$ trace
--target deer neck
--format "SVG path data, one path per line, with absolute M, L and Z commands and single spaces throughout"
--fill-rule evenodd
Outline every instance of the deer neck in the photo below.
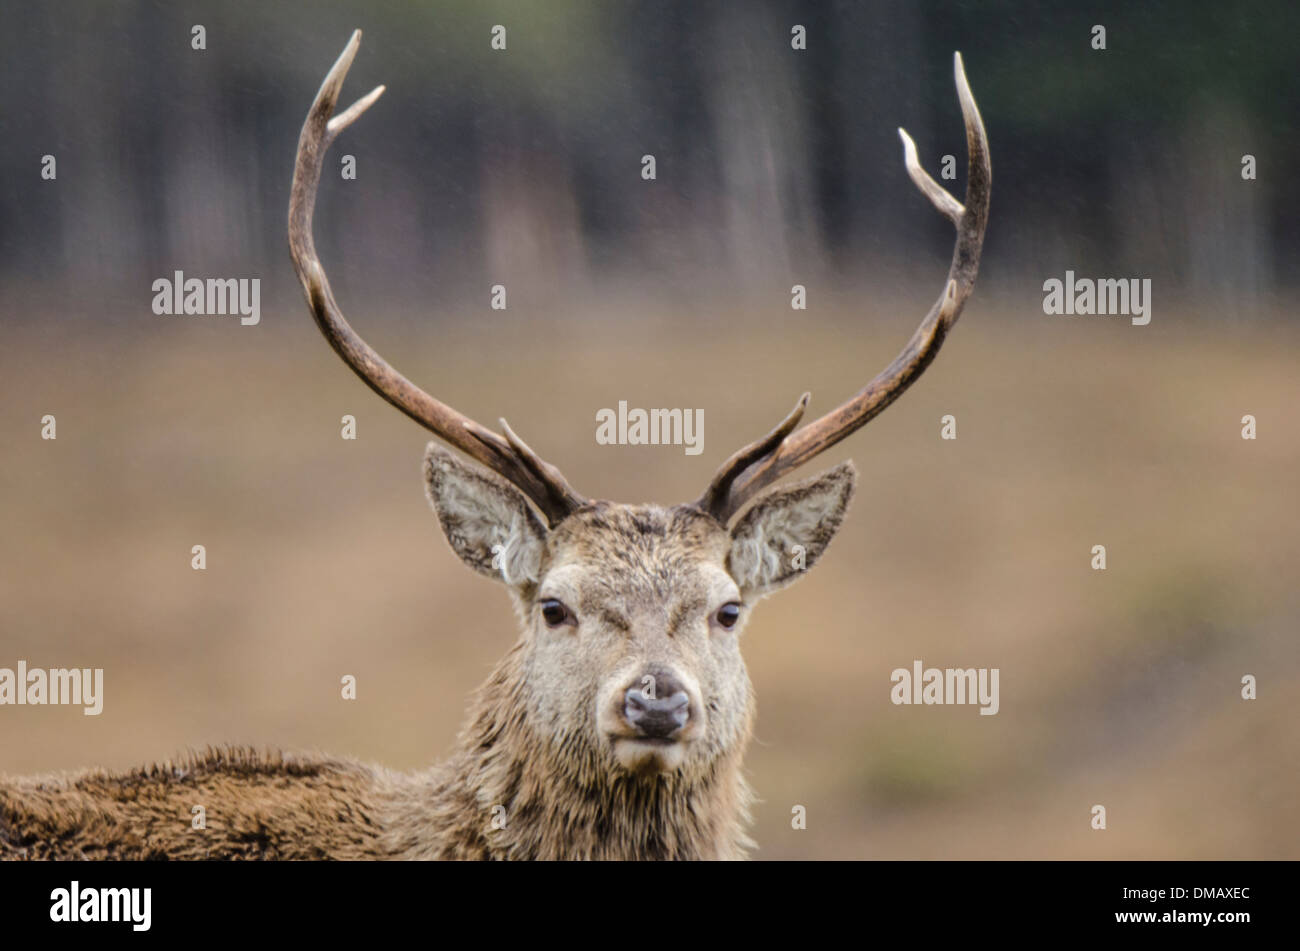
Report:
M 479 692 L 456 755 L 446 765 L 437 795 L 444 802 L 456 802 L 461 845 L 473 838 L 482 857 L 520 859 L 692 859 L 741 858 L 752 843 L 745 833 L 752 794 L 740 770 L 743 748 L 690 770 L 689 765 L 674 773 L 638 776 L 610 767 L 609 761 L 584 738 L 542 737 L 529 715 L 519 647 L 509 654 Z

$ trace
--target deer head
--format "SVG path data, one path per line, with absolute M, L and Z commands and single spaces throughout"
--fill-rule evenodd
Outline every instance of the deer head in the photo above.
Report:
M 810 396 L 805 393 L 777 428 L 727 459 L 698 500 L 670 507 L 590 501 L 574 490 L 556 467 L 542 460 L 501 420 L 499 434 L 460 414 L 408 381 L 354 332 L 336 303 L 312 240 L 312 214 L 324 155 L 331 141 L 378 99 L 382 85 L 335 117 L 334 107 L 361 38 L 357 30 L 325 79 L 308 114 L 299 141 L 289 214 L 290 250 L 313 317 L 335 352 L 377 393 L 473 462 L 431 443 L 424 458 L 427 493 L 453 551 L 472 569 L 507 584 L 526 629 L 513 657 L 528 688 L 521 707 L 541 746 L 565 753 L 556 765 L 582 776 L 620 769 L 632 774 L 701 776 L 738 757 L 750 733 L 754 699 L 737 640 L 755 601 L 801 576 L 820 559 L 844 518 L 857 478 L 850 462 L 798 484 L 768 489 L 771 484 L 866 424 L 899 396 L 931 363 L 974 286 L 987 219 L 991 174 L 985 130 L 957 53 L 954 58 L 955 79 L 967 133 L 969 168 L 965 205 L 955 200 L 919 166 L 913 141 L 900 129 L 907 169 L 915 184 L 956 227 L 956 244 L 944 289 L 902 352 L 858 393 L 825 415 L 797 430 Z

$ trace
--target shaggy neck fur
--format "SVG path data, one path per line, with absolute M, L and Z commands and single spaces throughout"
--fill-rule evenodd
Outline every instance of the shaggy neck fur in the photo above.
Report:
M 672 775 L 636 776 L 611 766 L 611 760 L 585 736 L 539 737 L 526 716 L 521 644 L 509 654 L 478 693 L 456 755 L 426 774 L 427 781 L 397 795 L 386 844 L 393 854 L 411 858 L 656 860 L 671 859 L 739 859 L 753 844 L 746 834 L 752 794 L 739 769 L 744 749 L 731 751 L 704 766 L 689 762 Z

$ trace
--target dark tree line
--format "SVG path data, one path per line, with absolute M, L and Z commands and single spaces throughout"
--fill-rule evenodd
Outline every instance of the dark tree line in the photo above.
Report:
M 431 277 L 463 290 L 508 275 L 533 288 L 623 276 L 728 284 L 827 274 L 847 279 L 943 254 L 950 236 L 905 180 L 895 126 L 907 126 L 936 174 L 943 154 L 956 153 L 960 195 L 965 158 L 949 57 L 962 49 L 993 140 L 996 214 L 988 257 L 991 280 L 1040 282 L 1069 268 L 1101 275 L 1150 277 L 1249 317 L 1251 302 L 1293 283 L 1298 206 L 1295 47 L 1300 18 L 1291 2 L 1097 2 L 1083 9 L 997 0 L 975 3 L 737 2 L 393 3 L 272 4 L 151 2 L 28 4 L 8 10 L 0 50 L 6 102 L 0 114 L 0 289 L 11 300 L 51 299 L 88 285 L 126 298 L 169 269 L 290 281 L 283 219 L 296 134 L 315 88 L 353 26 L 367 33 L 347 90 L 354 96 L 384 81 L 386 98 L 335 147 L 357 158 L 358 180 L 322 188 L 319 242 L 339 275 L 415 299 Z M 507 26 L 507 50 L 489 48 L 494 24 Z M 793 24 L 807 28 L 807 50 L 790 48 Z M 1257 181 L 1240 177 L 1245 153 L 1257 159 Z M 39 177 L 47 153 L 58 161 L 55 182 Z M 656 157 L 656 180 L 640 177 L 644 154 Z M 1107 28 L 1104 51 L 1090 43 L 1096 23 Z M 193 25 L 204 25 L 206 49 L 192 48 Z

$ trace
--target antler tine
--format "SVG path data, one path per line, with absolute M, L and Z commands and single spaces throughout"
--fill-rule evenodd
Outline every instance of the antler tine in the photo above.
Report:
M 771 441 L 779 429 L 733 456 L 722 467 L 697 505 L 725 523 L 763 488 L 861 428 L 893 402 L 920 376 L 933 360 L 972 291 L 977 274 L 988 215 L 991 185 L 991 167 L 986 131 L 966 77 L 961 53 L 954 53 L 954 76 L 966 130 L 968 151 L 968 176 L 965 205 L 961 204 L 920 167 L 913 141 L 901 127 L 905 166 L 916 187 L 955 225 L 957 235 L 948 277 L 940 295 L 900 354 L 850 400 L 799 430 Z
M 504 418 L 500 418 L 499 422 L 509 445 L 515 454 L 539 480 L 545 484 L 550 494 L 549 499 L 557 509 L 569 512 L 585 504 L 587 500 L 573 489 L 558 468 L 542 459 L 520 438 L 514 432 Z
M 295 163 L 288 222 L 291 255 L 313 316 L 326 340 L 345 363 L 381 397 L 450 444 L 509 480 L 532 500 L 553 526 L 587 500 L 575 492 L 555 467 L 541 460 L 518 437 L 503 438 L 423 391 L 394 369 L 352 329 L 335 300 L 326 274 L 316 252 L 312 229 L 314 205 L 325 153 L 337 134 L 354 122 L 381 96 L 385 87 L 380 85 L 337 116 L 333 115 L 343 83 L 359 46 L 362 31 L 356 30 L 324 80 L 302 127 Z
M 792 432 L 802 418 L 810 398 L 810 393 L 805 392 L 785 419 L 767 435 L 739 450 L 721 466 L 696 506 L 725 522 L 727 517 L 724 511 L 732 485 L 737 477 L 752 464 L 770 453 Z

